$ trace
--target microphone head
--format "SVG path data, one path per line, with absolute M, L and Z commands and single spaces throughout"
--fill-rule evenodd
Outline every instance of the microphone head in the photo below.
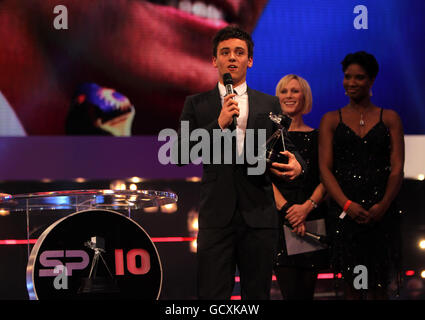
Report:
M 232 77 L 230 73 L 225 73 L 223 76 L 223 82 L 225 86 L 228 85 L 233 85 L 233 81 Z

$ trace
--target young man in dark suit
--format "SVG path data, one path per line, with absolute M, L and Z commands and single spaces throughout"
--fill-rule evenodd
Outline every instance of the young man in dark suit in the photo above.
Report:
M 272 275 L 273 261 L 278 232 L 278 218 L 269 173 L 275 174 L 286 180 L 292 180 L 299 176 L 303 170 L 302 161 L 297 154 L 284 151 L 289 160 L 287 164 L 274 163 L 273 168 L 265 170 L 262 174 L 249 174 L 248 164 L 234 161 L 238 157 L 244 160 L 244 151 L 250 148 L 258 149 L 258 145 L 248 145 L 247 130 L 263 130 L 268 138 L 277 128 L 269 118 L 269 113 L 280 114 L 281 108 L 277 98 L 249 88 L 246 84 L 246 73 L 253 63 L 253 43 L 250 35 L 237 27 L 230 26 L 219 31 L 214 38 L 212 64 L 218 71 L 219 81 L 216 87 L 210 91 L 187 97 L 183 109 L 180 120 L 188 123 L 190 132 L 196 129 L 204 129 L 209 135 L 214 145 L 213 132 L 229 129 L 236 133 L 231 150 L 219 148 L 214 151 L 231 152 L 233 161 L 229 165 L 218 160 L 223 160 L 223 156 L 211 155 L 212 162 L 204 159 L 200 196 L 199 229 L 197 247 L 198 275 L 198 298 L 203 299 L 229 299 L 233 291 L 236 267 L 239 269 L 242 299 L 269 299 Z M 231 74 L 236 94 L 226 94 L 222 76 L 227 73 Z M 237 128 L 232 127 L 234 114 L 237 116 Z M 292 150 L 292 145 L 288 142 L 287 149 Z

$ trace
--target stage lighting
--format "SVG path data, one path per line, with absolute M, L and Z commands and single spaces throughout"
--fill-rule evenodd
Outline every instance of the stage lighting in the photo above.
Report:
M 198 226 L 198 219 L 194 219 L 192 223 L 192 226 L 193 230 L 198 231 L 199 227 Z
M 10 211 L 5 209 L 0 209 L 0 216 L 6 216 L 10 214 Z
M 423 181 L 425 179 L 425 175 L 423 174 L 419 174 L 417 178 L 418 180 Z
M 422 278 L 425 279 L 425 270 L 422 270 L 421 275 Z
M 425 250 L 425 239 L 421 239 L 419 242 L 419 244 L 418 244 L 420 249 Z
M 120 180 L 115 180 L 117 181 L 112 181 L 110 185 L 110 189 L 113 190 L 126 190 L 126 186 L 125 182 Z
M 134 183 L 138 183 L 142 182 L 143 179 L 142 179 L 138 177 L 133 177 L 130 179 L 129 180 Z
M 191 237 L 196 238 L 199 230 L 198 219 L 199 214 L 197 210 L 193 207 L 188 213 L 187 221 L 187 225 L 188 231 Z M 190 247 L 190 251 L 194 253 L 198 252 L 197 251 L 197 241 L 196 239 L 191 242 Z
M 133 191 L 137 190 L 137 185 L 133 183 L 133 185 L 132 183 L 129 187 L 129 189 Z
M 162 205 L 161 208 L 161 212 L 166 213 L 173 213 L 177 211 L 177 204 L 175 203 L 169 203 L 171 204 Z
M 196 235 L 198 231 L 198 211 L 197 211 L 194 209 L 193 209 L 188 212 L 187 225 L 189 233 L 193 236 L 197 236 Z
M 150 207 L 143 207 L 143 211 L 149 213 L 153 213 L 158 212 L 159 208 L 157 206 L 154 206 Z
M 190 251 L 194 253 L 198 252 L 197 251 L 197 240 L 195 239 L 191 241 L 190 246 Z

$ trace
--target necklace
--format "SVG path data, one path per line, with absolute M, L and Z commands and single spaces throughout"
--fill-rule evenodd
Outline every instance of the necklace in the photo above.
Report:
M 359 123 L 362 128 L 365 124 L 364 120 L 363 119 L 363 113 L 360 113 L 360 123 Z
M 367 109 L 362 112 L 358 110 L 354 107 L 352 105 L 352 109 L 359 113 L 360 113 L 360 119 L 359 124 L 362 129 L 365 125 L 364 116 L 368 110 Z

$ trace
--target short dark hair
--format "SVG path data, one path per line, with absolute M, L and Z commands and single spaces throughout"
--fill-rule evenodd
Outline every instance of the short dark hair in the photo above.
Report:
M 247 45 L 248 51 L 248 57 L 253 57 L 253 52 L 254 44 L 250 34 L 245 31 L 234 25 L 230 25 L 222 29 L 217 32 L 213 39 L 213 56 L 217 58 L 217 49 L 220 42 L 230 39 L 239 39 L 245 41 Z
M 364 51 L 358 51 L 360 52 L 351 53 L 347 55 L 341 63 L 343 72 L 347 69 L 349 65 L 353 64 L 357 64 L 364 68 L 367 74 L 371 79 L 375 79 L 377 75 L 379 70 L 379 66 L 377 61 L 375 57 L 371 54 L 368 53 Z

